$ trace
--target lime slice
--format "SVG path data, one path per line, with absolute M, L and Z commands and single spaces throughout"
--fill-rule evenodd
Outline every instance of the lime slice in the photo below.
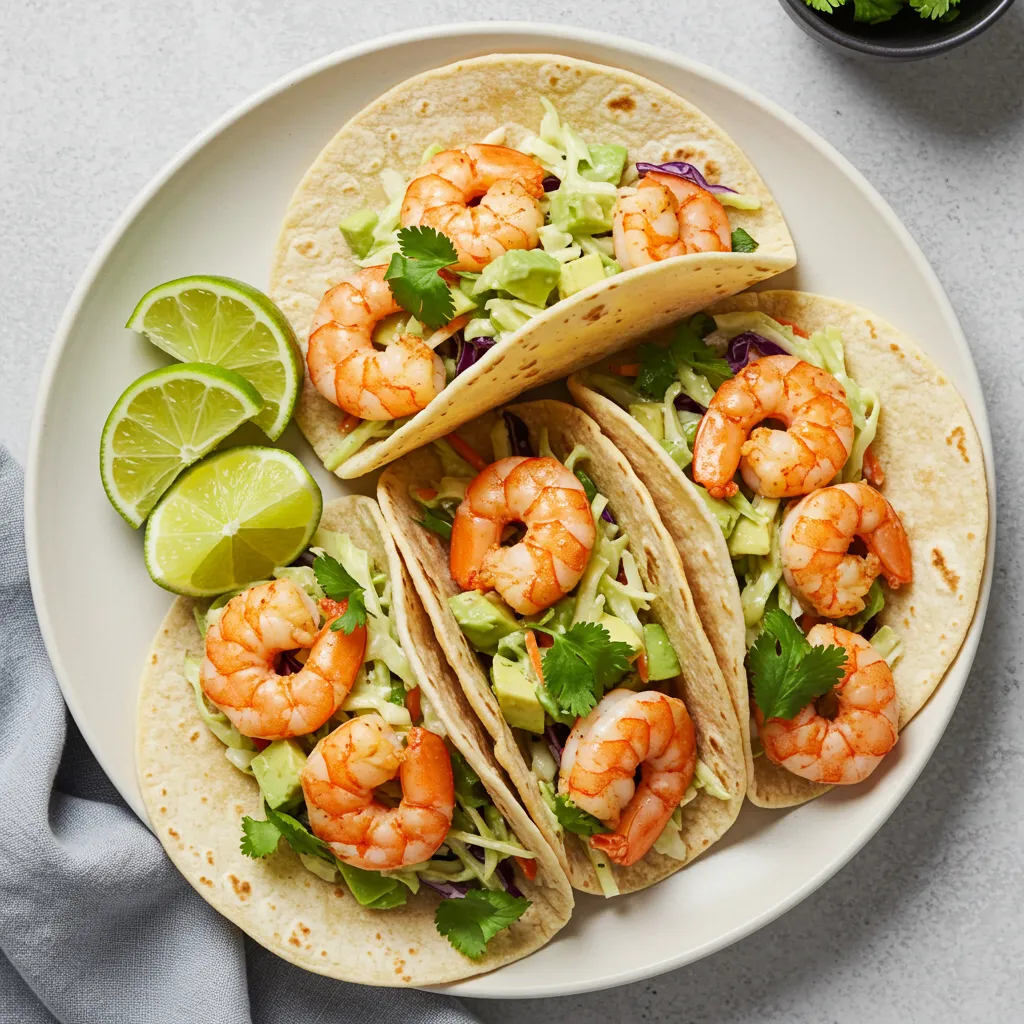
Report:
M 149 517 L 145 537 L 145 559 L 149 573 L 157 584 L 176 593 L 198 597 L 217 595 L 269 577 L 275 567 L 288 565 L 305 550 L 319 523 L 323 501 L 317 484 L 295 456 L 280 450 L 253 446 L 233 448 L 214 453 L 182 474 L 169 489 Z
M 138 303 L 126 326 L 146 336 L 152 343 L 179 360 L 210 363 L 236 371 L 256 387 L 266 404 L 254 422 L 273 440 L 278 438 L 290 420 L 303 378 L 301 357 L 292 326 L 274 303 L 259 290 L 229 277 L 193 276 L 167 282 L 148 291 Z
M 158 369 L 139 377 L 118 399 L 103 428 L 100 447 L 100 469 L 104 487 L 111 504 L 136 529 L 180 472 L 206 454 L 244 422 L 258 415 L 264 404 L 257 390 L 238 373 L 202 363 L 186 363 Z

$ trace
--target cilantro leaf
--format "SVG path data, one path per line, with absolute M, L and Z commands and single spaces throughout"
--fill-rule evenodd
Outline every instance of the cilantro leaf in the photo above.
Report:
M 431 328 L 437 329 L 450 321 L 455 313 L 454 301 L 447 283 L 438 275 L 440 270 L 457 262 L 457 252 L 451 240 L 433 228 L 416 226 L 399 229 L 398 236 L 401 252 L 393 255 L 385 275 L 396 301 L 417 319 Z
M 522 916 L 531 904 L 525 897 L 515 897 L 502 890 L 470 889 L 464 898 L 445 899 L 439 904 L 435 913 L 435 922 L 438 932 L 447 937 L 453 948 L 471 959 L 478 959 L 483 956 L 488 942 L 500 931 L 508 927 Z
M 843 678 L 847 655 L 842 646 L 812 647 L 788 614 L 776 607 L 766 612 L 764 629 L 748 653 L 749 667 L 754 679 L 754 698 L 765 718 L 792 719 L 808 704 L 831 690 Z
M 338 603 L 347 602 L 347 606 L 344 611 L 331 625 L 332 632 L 340 630 L 349 636 L 356 628 L 366 624 L 366 610 L 363 589 L 338 561 L 328 554 L 321 554 L 315 560 L 313 566 L 317 581 L 327 598 Z
M 584 836 L 606 833 L 611 831 L 595 816 L 581 809 L 566 796 L 558 793 L 554 798 L 554 812 L 559 823 L 565 831 Z
M 636 349 L 640 360 L 640 368 L 636 381 L 636 389 L 652 399 L 663 400 L 666 390 L 676 381 L 676 369 L 675 364 L 668 350 L 662 346 L 650 344 L 642 344 Z
M 731 235 L 732 251 L 739 253 L 754 253 L 759 247 L 759 243 L 747 232 L 741 227 L 734 229 Z
M 265 805 L 266 818 L 284 838 L 295 853 L 318 857 L 334 862 L 335 858 L 326 843 L 314 835 L 302 822 L 288 814 L 273 809 Z
M 536 624 L 533 628 L 546 633 L 553 638 L 553 644 L 545 653 L 542 664 L 545 686 L 560 709 L 578 717 L 587 714 L 595 705 L 609 683 L 621 677 L 629 668 L 629 660 L 634 652 L 629 644 L 619 641 L 612 641 L 606 628 L 598 623 L 580 621 L 562 634 Z
M 717 329 L 717 324 L 713 317 L 704 312 L 698 312 L 691 317 L 687 326 L 702 340 Z
M 484 790 L 480 778 L 458 750 L 450 748 L 452 768 L 456 795 L 464 805 L 475 808 L 482 807 L 490 802 Z
M 806 0 L 807 4 L 813 9 L 824 13 L 831 14 L 833 10 L 843 5 L 846 0 Z
M 242 827 L 243 833 L 240 843 L 241 852 L 246 856 L 256 859 L 265 857 L 276 851 L 281 833 L 272 821 L 255 819 L 245 815 L 242 819 Z
M 879 24 L 887 21 L 900 12 L 906 0 L 854 0 L 855 13 L 854 20 L 858 22 L 872 24 Z
M 922 18 L 935 20 L 947 15 L 950 9 L 955 6 L 958 0 L 910 0 L 910 5 L 920 14 Z
M 451 518 L 445 518 L 443 511 L 440 515 L 436 510 L 424 507 L 424 515 L 422 519 L 417 520 L 418 524 L 447 540 L 451 540 L 453 521 Z
M 717 390 L 726 380 L 731 378 L 733 374 L 728 362 L 724 357 L 717 356 L 699 334 L 696 325 L 692 322 L 679 326 L 670 344 L 671 355 L 677 364 L 681 363 L 707 378 L 711 387 Z

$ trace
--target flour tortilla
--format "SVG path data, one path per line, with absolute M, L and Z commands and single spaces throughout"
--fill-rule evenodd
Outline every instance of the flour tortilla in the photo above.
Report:
M 405 906 L 382 912 L 363 908 L 344 888 L 313 876 L 282 841 L 276 853 L 260 861 L 243 856 L 239 849 L 242 816 L 264 817 L 258 785 L 227 762 L 223 746 L 199 719 L 192 689 L 182 672 L 184 654 L 201 655 L 204 647 L 193 617 L 194 600 L 178 598 L 157 634 L 142 680 L 139 705 L 137 759 L 140 784 L 152 827 L 176 866 L 202 897 L 259 943 L 299 967 L 337 979 L 375 985 L 418 986 L 442 984 L 487 971 L 516 960 L 545 945 L 568 920 L 573 904 L 571 888 L 551 849 L 512 794 L 505 777 L 488 751 L 489 739 L 476 720 L 451 669 L 439 651 L 431 624 L 414 592 L 374 500 L 353 495 L 326 505 L 321 522 L 325 528 L 345 532 L 391 577 L 401 645 L 413 665 L 425 695 L 441 718 L 452 742 L 465 756 L 523 846 L 537 854 L 538 878 L 529 883 L 517 869 L 517 885 L 533 903 L 520 920 L 494 938 L 479 962 L 461 956 L 435 928 L 433 917 L 440 897 L 427 888 L 410 895 Z
M 724 834 L 739 813 L 745 789 L 744 757 L 738 720 L 713 650 L 701 627 L 678 555 L 648 494 L 625 459 L 601 433 L 593 420 L 565 402 L 540 401 L 507 407 L 527 425 L 532 446 L 537 451 L 541 429 L 547 428 L 552 451 L 562 459 L 579 443 L 593 454 L 584 465 L 626 535 L 646 590 L 661 595 L 652 604 L 650 618 L 664 627 L 683 665 L 676 695 L 683 698 L 696 727 L 698 753 L 732 797 L 726 801 L 715 799 L 702 790 L 683 810 L 682 838 L 689 854 L 684 862 L 651 851 L 633 867 L 613 869 L 621 893 L 645 888 L 680 869 Z M 449 572 L 447 541 L 416 524 L 422 513 L 409 492 L 411 486 L 428 487 L 441 477 L 441 463 L 429 446 L 402 458 L 382 473 L 377 490 L 381 506 L 449 662 L 455 667 L 469 701 L 492 739 L 496 759 L 508 773 L 532 817 L 558 853 L 574 887 L 587 892 L 601 892 L 595 871 L 577 836 L 560 834 L 554 827 L 536 781 L 502 715 L 481 660 L 469 644 L 448 607 L 447 598 L 460 592 Z M 498 412 L 466 425 L 458 433 L 481 453 L 491 453 L 489 434 Z
M 690 160 L 711 180 L 761 199 L 760 211 L 727 210 L 733 228 L 743 227 L 760 243 L 756 253 L 714 253 L 683 256 L 618 275 L 561 301 L 492 349 L 392 436 L 369 444 L 334 472 L 346 480 L 371 472 L 530 388 L 562 377 L 639 336 L 795 265 L 795 250 L 779 208 L 750 162 L 723 130 L 685 100 L 653 82 L 626 71 L 558 55 L 532 54 L 492 54 L 428 71 L 398 85 L 354 117 L 328 143 L 297 188 L 286 213 L 270 279 L 270 295 L 289 318 L 304 350 L 312 317 L 325 291 L 359 269 L 338 227 L 342 219 L 364 208 L 383 209 L 386 203 L 378 172 L 389 167 L 409 179 L 419 166 L 426 147 L 435 144 L 454 149 L 482 140 L 497 128 L 506 128 L 505 144 L 515 146 L 540 127 L 542 95 L 552 99 L 561 117 L 588 141 L 626 144 L 630 161 Z M 307 373 L 296 413 L 299 426 L 321 459 L 327 463 L 340 441 L 339 426 L 346 415 L 316 392 Z
M 872 449 L 886 473 L 882 491 L 901 517 L 913 550 L 914 583 L 895 591 L 886 590 L 886 605 L 878 620 L 900 633 L 906 650 L 892 669 L 901 707 L 899 727 L 903 728 L 935 690 L 962 645 L 977 603 L 985 558 L 988 517 L 988 499 L 981 444 L 962 398 L 947 377 L 901 332 L 863 309 L 841 301 L 807 293 L 780 290 L 748 293 L 719 302 L 708 312 L 761 311 L 774 318 L 796 323 L 809 333 L 832 326 L 841 330 L 850 377 L 880 394 L 881 416 Z M 618 406 L 574 377 L 568 383 L 576 402 L 598 421 L 645 482 L 682 557 L 700 615 L 733 695 L 745 737 L 749 800 L 762 807 L 784 807 L 802 803 L 831 788 L 801 778 L 751 752 L 748 683 L 744 668 L 746 645 L 740 594 L 724 537 L 716 521 L 688 479 L 644 428 Z

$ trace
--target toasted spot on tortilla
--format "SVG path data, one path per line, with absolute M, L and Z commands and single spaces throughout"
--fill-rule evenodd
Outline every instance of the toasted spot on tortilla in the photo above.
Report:
M 176 840 L 180 839 L 180 834 L 172 827 L 168 827 L 168 833 L 172 838 Z
M 326 958 L 328 954 L 327 953 L 326 949 L 322 949 L 320 952 L 321 957 L 322 957 Z
M 594 323 L 604 315 L 605 308 L 603 304 L 596 306 L 583 315 L 582 320 L 587 323 Z
M 311 259 L 316 258 L 320 252 L 319 248 L 315 240 L 309 239 L 304 239 L 295 243 L 294 250 L 304 257 Z
M 167 812 L 167 807 L 162 805 L 159 809 L 161 813 L 166 814 Z
M 229 873 L 227 877 L 236 896 L 243 902 L 251 895 L 251 885 L 248 881 L 239 879 L 235 874 Z
M 199 731 L 195 731 L 189 736 L 189 741 L 193 743 L 197 741 L 200 735 Z
M 932 564 L 938 571 L 951 591 L 955 591 L 960 583 L 959 577 L 953 569 L 949 567 L 942 552 L 937 547 L 932 549 Z
M 166 797 L 167 793 L 167 792 L 166 788 L 161 788 L 161 795 Z
M 716 183 L 720 174 L 720 169 L 718 164 L 712 160 L 707 160 L 705 164 L 704 176 L 706 180 L 713 184 Z
M 214 882 L 205 876 L 201 875 L 199 878 L 200 883 L 209 887 L 214 887 Z
M 623 95 L 610 98 L 607 102 L 608 109 L 625 112 L 631 112 L 636 109 L 636 102 L 631 95 Z
M 212 850 L 208 850 L 206 853 L 206 859 L 209 865 L 213 866 L 215 862 L 214 857 Z
M 946 438 L 947 445 L 956 446 L 964 462 L 969 464 L 970 460 L 966 445 L 965 432 L 963 427 L 959 425 L 952 429 L 950 433 Z
M 151 657 L 151 664 L 155 666 L 158 662 L 158 657 L 155 653 Z
M 905 358 L 905 355 L 901 349 L 900 346 L 895 343 L 890 343 L 890 350 L 899 356 L 901 359 Z
M 870 335 L 873 339 L 877 339 L 877 330 L 874 324 L 870 319 L 866 319 L 865 322 L 869 329 Z

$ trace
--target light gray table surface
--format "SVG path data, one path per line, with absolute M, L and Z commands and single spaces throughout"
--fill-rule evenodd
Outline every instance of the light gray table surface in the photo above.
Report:
M 1024 6 L 1018 5 L 987 35 L 950 55 L 919 64 L 882 65 L 834 56 L 803 35 L 772 0 L 695 0 L 509 4 L 376 0 L 371 3 L 258 0 L 7 0 L 0 11 L 0 438 L 24 464 L 37 381 L 59 316 L 88 259 L 123 207 L 179 148 L 225 110 L 291 69 L 343 46 L 403 28 L 463 20 L 523 18 L 595 28 L 655 43 L 710 64 L 763 92 L 815 128 L 868 176 L 921 244 L 947 290 L 973 348 L 989 408 L 999 474 L 999 531 L 991 609 L 971 679 L 943 742 L 904 803 L 855 860 L 805 902 L 769 928 L 705 960 L 658 979 L 591 996 L 541 1002 L 471 1002 L 486 1022 L 697 1021 L 707 1024 L 831 1022 L 1008 1021 L 1024 1019 L 1024 825 L 1022 698 L 1017 660 L 1024 652 L 1020 616 L 1024 542 L 1021 538 L 1024 304 Z M 935 497 L 955 504 L 956 493 Z

